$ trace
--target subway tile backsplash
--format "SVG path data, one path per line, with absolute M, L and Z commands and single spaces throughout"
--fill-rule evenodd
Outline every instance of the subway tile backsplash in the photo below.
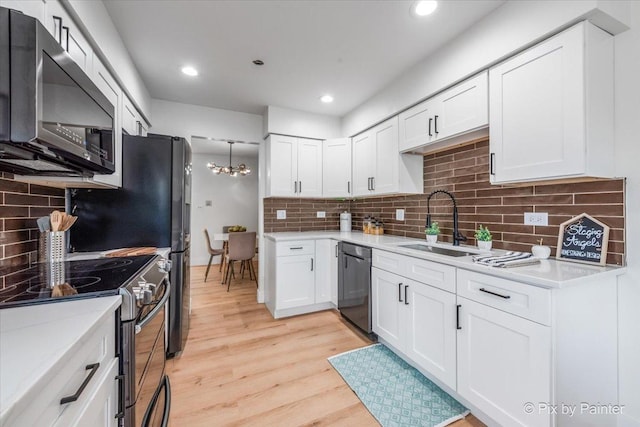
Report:
M 386 234 L 423 238 L 427 209 L 427 195 L 433 190 L 444 189 L 453 193 L 458 203 L 460 231 L 469 238 L 467 244 L 475 245 L 474 231 L 480 224 L 488 226 L 493 235 L 495 248 L 527 251 L 541 239 L 555 251 L 560 224 L 574 216 L 585 212 L 611 227 L 607 263 L 622 265 L 624 261 L 625 240 L 624 195 L 624 179 L 603 180 L 560 184 L 537 184 L 518 186 L 499 186 L 490 184 L 488 171 L 489 149 L 488 139 L 476 143 L 424 156 L 424 194 L 360 198 L 352 200 L 322 200 L 275 198 L 265 199 L 265 232 L 288 231 L 339 230 L 339 213 L 347 209 L 353 214 L 353 230 L 361 229 L 363 218 L 369 214 L 384 220 Z M 433 220 L 438 221 L 442 231 L 439 240 L 451 242 L 452 229 L 452 207 L 449 197 L 438 195 L 431 199 L 430 206 Z M 550 225 L 544 227 L 524 225 L 524 212 L 548 212 Z M 287 209 L 287 220 L 275 220 L 277 209 Z M 395 221 L 395 209 L 405 209 L 405 221 Z M 316 219 L 316 210 L 326 210 L 327 219 Z
M 5 278 L 21 271 L 27 266 L 37 261 L 37 251 L 38 231 L 36 223 L 37 218 L 48 214 L 55 209 L 63 210 L 65 202 L 64 190 L 16 181 L 12 174 L 0 173 L 0 288 L 5 287 Z

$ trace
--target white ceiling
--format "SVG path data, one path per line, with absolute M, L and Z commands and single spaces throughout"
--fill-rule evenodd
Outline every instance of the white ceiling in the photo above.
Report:
M 192 136 L 191 141 L 192 153 L 202 153 L 220 156 L 229 156 L 229 145 L 227 141 L 202 137 Z M 256 158 L 258 157 L 259 145 L 256 143 L 239 141 L 235 141 L 233 145 L 232 152 L 233 157 Z
M 410 12 L 413 1 L 393 0 L 320 0 L 303 1 L 247 0 L 241 1 L 103 0 L 153 98 L 259 114 L 269 105 L 341 117 L 369 98 L 415 64 L 502 4 L 505 0 L 441 0 L 435 13 L 419 19 Z M 194 65 L 201 74 L 195 78 L 187 77 L 179 71 L 184 64 Z M 327 92 L 336 98 L 332 104 L 322 104 L 318 98 Z M 255 59 L 262 59 L 266 64 L 260 68 L 251 63 Z

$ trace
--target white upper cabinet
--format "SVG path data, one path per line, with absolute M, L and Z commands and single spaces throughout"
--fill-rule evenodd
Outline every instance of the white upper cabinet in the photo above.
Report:
M 586 177 L 612 177 L 614 172 L 613 122 L 614 118 L 613 91 L 613 37 L 588 22 L 582 22 L 551 38 L 490 69 L 490 119 L 491 183 L 508 183 Z
M 284 197 L 322 197 L 322 141 L 278 135 L 270 135 L 267 139 L 267 197 L 279 196 Z
M 341 138 L 337 139 L 332 139 L 323 141 L 323 152 L 322 156 L 323 160 L 323 181 L 322 188 L 324 197 L 349 197 L 351 194 L 351 182 L 352 178 L 351 163 L 351 140 L 348 138 Z
M 148 127 L 146 123 L 131 101 L 123 93 L 122 120 L 122 129 L 129 135 L 142 136 L 146 136 Z
M 398 147 L 398 115 L 352 138 L 352 152 L 353 196 L 373 195 L 397 193 L 423 193 L 423 156 L 411 154 L 399 154 Z
M 88 42 L 81 32 L 79 28 L 72 20 L 70 16 L 58 1 L 47 1 L 45 8 L 45 18 L 43 22 L 47 29 L 87 75 L 91 75 L 91 71 L 93 52 Z
M 426 152 L 442 148 L 446 146 L 485 135 L 488 124 L 488 79 L 487 72 L 485 71 L 403 112 L 399 116 L 399 127 L 400 131 L 399 148 L 401 152 L 413 151 Z

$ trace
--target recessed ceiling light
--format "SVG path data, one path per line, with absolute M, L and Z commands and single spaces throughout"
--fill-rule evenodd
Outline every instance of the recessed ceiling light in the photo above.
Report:
M 325 103 L 329 103 L 333 102 L 334 99 L 332 95 L 327 94 L 320 97 L 321 102 Z
M 429 15 L 435 11 L 438 5 L 437 1 L 433 0 L 423 0 L 415 3 L 415 5 L 413 9 L 414 13 L 418 16 L 424 16 Z
M 181 70 L 183 73 L 189 76 L 197 76 L 198 74 L 198 72 L 194 67 L 190 66 L 184 66 Z

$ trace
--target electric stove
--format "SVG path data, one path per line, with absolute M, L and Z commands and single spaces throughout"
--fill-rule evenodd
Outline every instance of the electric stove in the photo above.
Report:
M 10 276 L 12 280 L 0 292 L 0 309 L 11 307 L 67 300 L 74 298 L 88 298 L 122 294 L 121 289 L 126 288 L 133 280 L 145 279 L 140 273 L 155 259 L 161 259 L 155 255 L 144 255 L 139 256 L 104 258 L 87 260 L 67 261 L 56 263 L 40 263 L 16 275 Z

